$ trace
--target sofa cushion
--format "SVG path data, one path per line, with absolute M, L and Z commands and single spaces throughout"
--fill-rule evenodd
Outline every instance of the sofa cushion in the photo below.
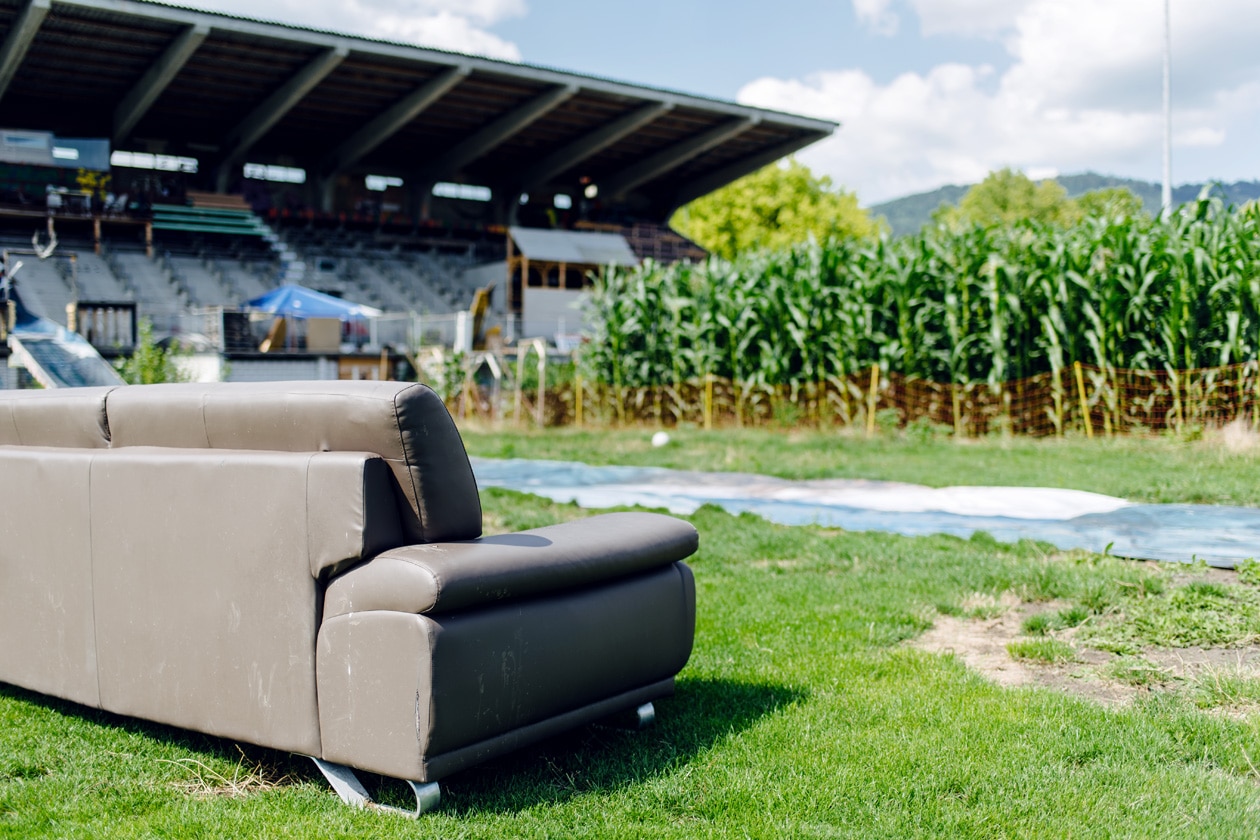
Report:
M 52 446 L 56 447 L 101 448 L 110 446 L 110 433 L 106 415 L 106 397 L 113 387 L 93 387 L 88 388 L 45 390 L 16 390 L 0 391 L 0 445 Z
M 457 429 L 439 397 L 424 385 L 392 382 L 344 381 L 296 381 L 292 382 L 179 384 L 121 387 L 109 393 L 107 403 L 112 447 L 142 446 L 285 451 L 349 451 L 377 453 L 389 464 L 399 485 L 403 528 L 409 542 L 473 539 L 481 534 L 481 511 L 475 479 Z
M 602 583 L 674 563 L 693 554 L 699 544 L 696 529 L 685 521 L 654 513 L 630 512 L 606 514 L 518 533 L 486 537 L 473 541 L 406 546 L 388 551 L 332 580 L 325 596 L 325 618 L 362 611 L 388 610 L 412 613 L 450 612 Z

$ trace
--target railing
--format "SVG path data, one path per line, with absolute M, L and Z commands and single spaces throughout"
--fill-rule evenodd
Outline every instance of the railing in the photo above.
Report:
M 95 347 L 102 350 L 128 351 L 136 345 L 138 327 L 137 322 L 136 303 L 128 301 L 84 301 L 80 300 L 68 313 L 68 328 L 84 337 Z

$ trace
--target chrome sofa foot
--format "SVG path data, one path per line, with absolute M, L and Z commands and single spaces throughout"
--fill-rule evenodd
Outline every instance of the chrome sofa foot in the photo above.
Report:
M 653 703 L 649 702 L 641 705 L 634 709 L 622 711 L 596 721 L 596 725 L 619 729 L 636 731 L 645 729 L 655 723 L 655 711 Z
M 351 768 L 313 757 L 310 758 L 328 781 L 343 802 L 351 807 L 375 809 L 404 815 L 414 818 L 434 809 L 440 804 L 440 787 L 438 782 L 422 783 L 404 779 L 410 787 L 416 799 L 416 808 L 414 812 L 373 802 Z

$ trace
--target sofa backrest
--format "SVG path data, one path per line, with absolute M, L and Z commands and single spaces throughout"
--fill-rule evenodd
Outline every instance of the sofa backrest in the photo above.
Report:
M 384 461 L 372 453 L 247 451 L 147 447 L 95 448 L 0 446 L 0 633 L 0 680 L 111 711 L 308 754 L 319 754 L 315 644 L 326 576 L 401 543 L 393 476 Z
M 11 444 L 100 448 L 140 446 L 281 451 L 348 451 L 376 453 L 388 463 L 398 484 L 403 534 L 410 543 L 473 539 L 481 534 L 481 512 L 475 480 L 459 433 L 439 397 L 424 385 L 392 382 L 344 381 L 296 381 L 290 382 L 175 384 L 26 392 L 0 392 L 0 445 Z
M 0 390 L 0 445 L 48 446 L 82 448 L 107 448 L 111 443 L 105 408 L 105 400 L 112 387 L 47 390 Z

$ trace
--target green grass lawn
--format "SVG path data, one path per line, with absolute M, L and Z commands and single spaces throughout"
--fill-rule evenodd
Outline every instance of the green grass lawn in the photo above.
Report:
M 1004 545 L 987 538 L 907 537 L 778 525 L 705 507 L 689 518 L 701 532 L 701 549 L 691 562 L 697 578 L 697 646 L 672 698 L 657 702 L 657 725 L 641 733 L 587 727 L 444 780 L 442 807 L 417 821 L 346 809 L 302 760 L 110 715 L 0 686 L 0 837 L 892 837 L 1260 837 L 1260 684 L 1228 674 L 1213 687 L 1154 678 L 1140 656 L 1151 637 L 1167 645 L 1170 616 L 1199 627 L 1213 643 L 1237 644 L 1260 636 L 1260 574 L 1192 580 L 1176 568 L 1054 550 L 1034 543 Z M 1256 458 L 1230 455 L 1214 445 L 1162 442 L 875 442 L 821 435 L 682 432 L 672 446 L 656 449 L 638 432 L 527 435 L 469 432 L 471 454 L 744 470 L 783 475 L 888 477 L 925 483 L 1029 483 L 1078 487 L 1148 500 L 1260 503 L 1260 492 L 1248 486 Z M 1027 624 L 1028 640 L 1056 640 L 1069 624 L 1078 634 L 1074 643 L 1116 648 L 1118 678 L 1144 681 L 1137 702 L 1117 709 L 1046 689 L 1000 689 L 951 656 L 925 654 L 906 645 L 943 615 L 962 616 L 1011 592 L 1023 602 L 1063 604 L 1054 614 Z M 516 530 L 587 515 L 585 510 L 494 489 L 482 495 L 489 530 Z M 1031 658 L 1059 650 L 1052 644 L 1024 644 Z

